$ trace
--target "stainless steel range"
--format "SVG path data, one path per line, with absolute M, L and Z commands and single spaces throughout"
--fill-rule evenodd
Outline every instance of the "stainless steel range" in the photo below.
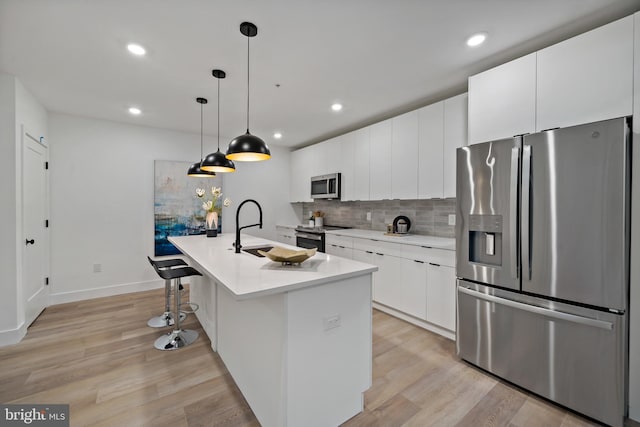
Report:
M 309 249 L 316 248 L 321 252 L 325 252 L 325 231 L 344 229 L 352 228 L 351 227 L 337 226 L 331 226 L 327 225 L 322 227 L 312 227 L 301 225 L 295 228 L 296 236 L 296 246 Z

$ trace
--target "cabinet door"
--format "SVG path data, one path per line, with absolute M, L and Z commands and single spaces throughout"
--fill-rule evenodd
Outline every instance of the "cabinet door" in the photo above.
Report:
M 402 259 L 392 256 L 380 253 L 374 253 L 373 256 L 374 265 L 379 267 L 374 284 L 374 299 L 375 301 L 393 308 L 397 308 L 401 300 L 400 294 L 401 294 L 400 278 L 401 272 L 401 263 Z
M 418 144 L 419 138 L 418 115 L 418 111 L 413 111 L 397 116 L 392 119 L 391 183 L 392 187 L 390 196 L 394 199 L 417 199 L 418 187 Z
M 290 202 L 306 202 L 311 201 L 310 192 L 310 179 L 311 175 L 308 166 L 309 158 L 307 149 L 302 149 L 291 152 L 291 160 L 290 193 Z
M 355 172 L 354 158 L 355 152 L 355 137 L 354 132 L 351 132 L 342 136 L 338 157 L 334 158 L 330 157 L 330 159 L 334 159 L 339 165 L 339 171 L 341 174 L 341 200 L 346 201 L 354 200 L 355 180 L 354 182 Z
M 455 331 L 456 323 L 456 292 L 455 269 L 451 267 L 432 264 L 427 264 L 427 293 L 426 297 L 427 305 L 427 321 L 428 321 L 451 331 Z
M 537 58 L 537 131 L 558 127 L 564 127 L 624 116 L 632 115 L 633 83 L 633 16 L 629 16 L 539 51 Z
M 391 169 L 392 125 L 392 121 L 389 119 L 370 126 L 370 169 L 369 173 L 370 181 L 370 200 L 376 200 L 391 199 L 391 179 L 392 173 Z
M 401 264 L 401 277 L 400 281 L 401 285 L 400 300 L 397 309 L 422 320 L 427 320 L 427 264 L 422 261 L 416 261 L 409 259 L 402 259 Z
M 418 161 L 418 199 L 443 198 L 443 154 L 444 132 L 444 102 L 440 102 L 418 109 L 419 134 Z
M 353 259 L 353 249 L 334 244 L 328 244 L 325 249 L 327 254 L 341 257 L 349 259 Z
M 353 132 L 354 148 L 354 171 L 353 178 L 354 182 L 353 195 L 353 200 L 370 200 L 370 128 L 366 127 Z
M 456 152 L 457 148 L 467 145 L 468 136 L 467 133 L 467 126 L 468 122 L 467 118 L 468 98 L 467 93 L 454 97 L 450 98 L 444 101 L 444 122 L 443 167 L 443 197 L 446 198 L 456 197 Z
M 536 52 L 470 77 L 468 81 L 469 144 L 477 143 L 510 137 L 516 135 L 535 132 L 536 94 Z
M 328 162 L 327 158 L 329 145 L 328 146 L 328 141 L 309 146 L 302 149 L 305 153 L 306 167 L 308 168 L 310 177 L 327 174 L 328 172 L 327 166 Z

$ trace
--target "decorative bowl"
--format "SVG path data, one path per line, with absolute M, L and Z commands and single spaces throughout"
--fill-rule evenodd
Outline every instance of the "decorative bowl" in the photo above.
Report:
M 257 252 L 273 261 L 277 262 L 281 262 L 289 264 L 292 263 L 301 263 L 307 259 L 315 255 L 317 250 L 316 248 L 310 249 L 294 250 L 276 246 L 267 252 L 260 250 Z

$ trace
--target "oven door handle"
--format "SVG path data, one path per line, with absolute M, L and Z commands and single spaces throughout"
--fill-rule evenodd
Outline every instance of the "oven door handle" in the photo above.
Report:
M 322 241 L 322 236 L 314 234 L 298 232 L 296 234 L 297 237 L 311 240 Z

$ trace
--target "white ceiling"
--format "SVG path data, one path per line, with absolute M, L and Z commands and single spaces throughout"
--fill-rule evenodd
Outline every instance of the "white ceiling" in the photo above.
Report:
M 221 82 L 221 133 L 224 140 L 244 133 L 246 126 L 246 74 L 247 40 L 239 31 L 239 23 L 249 20 L 258 26 L 258 36 L 251 39 L 251 132 L 271 144 L 290 146 L 307 145 L 465 91 L 468 76 L 639 10 L 640 0 L 235 0 L 0 0 L 0 71 L 15 75 L 51 111 L 197 133 L 200 129 L 198 95 L 210 99 L 205 108 L 205 134 L 216 135 L 216 79 L 211 76 L 211 69 L 220 68 L 227 72 L 227 78 Z M 478 31 L 488 32 L 487 43 L 477 48 L 466 47 L 465 38 Z M 148 53 L 144 58 L 132 57 L 125 48 L 132 41 L 146 46 Z M 136 118 L 127 114 L 128 106 L 139 106 L 144 113 Z M 329 107 L 335 100 L 344 103 L 343 112 L 333 113 Z M 285 137 L 278 142 L 272 138 L 274 131 L 281 131 Z

